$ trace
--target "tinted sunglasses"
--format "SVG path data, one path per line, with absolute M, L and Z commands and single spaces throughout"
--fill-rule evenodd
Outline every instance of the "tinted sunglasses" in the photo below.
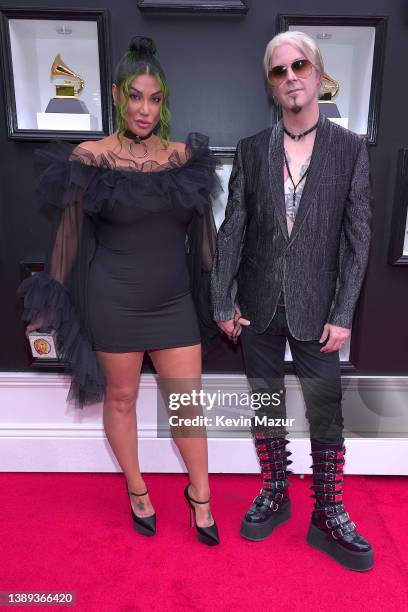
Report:
M 293 72 L 297 77 L 301 78 L 305 78 L 309 77 L 312 71 L 312 63 L 307 59 L 298 59 L 293 62 L 290 66 Z M 268 71 L 268 81 L 274 86 L 280 85 L 287 77 L 288 70 L 288 66 L 284 65 L 279 65 L 272 68 Z

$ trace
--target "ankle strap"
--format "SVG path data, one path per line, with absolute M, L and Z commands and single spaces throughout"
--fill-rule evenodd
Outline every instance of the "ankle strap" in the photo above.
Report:
M 205 504 L 209 503 L 210 499 L 209 497 L 208 500 L 204 501 L 200 501 L 196 500 L 189 495 L 188 494 L 189 499 L 193 502 L 199 504 Z
M 132 492 L 128 489 L 128 493 L 129 495 L 138 496 L 138 497 L 140 496 L 144 496 L 148 494 L 148 490 L 147 489 L 144 493 L 140 493 L 140 494 Z
M 195 500 L 195 499 L 191 497 L 188 489 L 190 488 L 188 486 L 187 488 L 187 495 L 190 500 L 195 503 L 200 504 L 205 504 L 209 503 L 210 499 L 210 497 L 209 496 L 208 500 L 202 501 Z

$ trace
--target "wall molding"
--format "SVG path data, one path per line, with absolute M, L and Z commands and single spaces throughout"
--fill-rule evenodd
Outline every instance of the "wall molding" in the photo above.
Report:
M 71 379 L 66 374 L 16 373 L 0 373 L 0 472 L 121 472 L 106 439 L 103 428 L 101 404 L 79 410 L 66 405 L 65 400 Z M 393 377 L 345 376 L 343 380 L 343 388 L 348 396 L 344 412 L 353 427 L 345 432 L 347 447 L 346 473 L 359 474 L 408 475 L 408 417 L 406 413 L 408 390 L 408 377 Z M 138 401 L 138 417 L 140 460 L 143 471 L 169 473 L 185 471 L 175 443 L 170 438 L 157 438 L 155 405 L 157 390 L 155 375 L 143 374 L 141 380 Z M 258 473 L 258 464 L 250 438 L 209 438 L 209 470 L 214 473 Z M 299 431 L 290 436 L 294 472 L 300 474 L 310 473 L 309 438 Z M 295 416 L 300 423 L 300 431 L 304 420 L 304 407 L 298 380 L 295 376 L 287 376 L 286 383 L 288 402 L 288 416 Z M 217 386 L 226 391 L 243 391 L 248 388 L 244 375 L 206 375 L 202 377 L 204 388 Z M 355 410 L 355 401 L 360 402 Z

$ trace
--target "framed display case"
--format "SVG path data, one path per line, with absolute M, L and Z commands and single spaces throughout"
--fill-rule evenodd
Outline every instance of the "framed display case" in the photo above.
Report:
M 399 149 L 398 155 L 394 199 L 394 207 L 391 227 L 391 231 L 389 251 L 389 263 L 394 266 L 408 266 L 408 148 Z
M 195 13 L 218 13 L 245 14 L 248 10 L 248 4 L 247 0 L 138 0 L 138 6 L 141 11 L 146 12 L 155 13 L 164 11 L 168 12 Z
M 368 143 L 374 145 L 377 141 L 386 32 L 387 18 L 380 16 L 365 16 L 361 17 L 322 15 L 294 15 L 280 14 L 278 18 L 278 32 L 292 30 L 303 31 L 315 39 L 322 53 L 327 80 L 323 84 L 327 86 L 327 93 L 323 95 L 319 103 L 322 112 L 332 120 L 357 133 L 367 135 Z
M 108 14 L 106 10 L 20 9 L 0 9 L 3 79 L 6 98 L 7 125 L 9 138 L 19 140 L 47 140 L 62 138 L 77 141 L 97 139 L 112 132 L 113 120 L 110 88 L 111 84 L 109 58 Z

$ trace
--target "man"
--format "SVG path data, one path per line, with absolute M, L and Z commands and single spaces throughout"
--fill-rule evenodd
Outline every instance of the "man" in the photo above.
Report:
M 302 32 L 288 32 L 275 36 L 267 46 L 264 61 L 266 74 L 275 100 L 282 107 L 282 120 L 274 127 L 238 142 L 229 187 L 229 198 L 224 221 L 219 231 L 217 253 L 212 275 L 212 295 L 215 319 L 222 331 L 235 342 L 240 335 L 246 369 L 252 390 L 279 393 L 282 400 L 277 408 L 272 405 L 264 409 L 264 416 L 285 418 L 284 367 L 285 343 L 288 338 L 296 371 L 301 383 L 310 428 L 314 506 L 307 542 L 350 569 L 367 570 L 373 566 L 373 548 L 357 531 L 342 503 L 344 448 L 339 351 L 349 337 L 353 315 L 367 265 L 370 238 L 371 204 L 368 155 L 365 138 L 336 125 L 319 112 L 318 95 L 324 69 L 321 54 L 314 40 Z M 251 429 L 262 472 L 263 487 L 243 519 L 241 535 L 252 540 L 266 539 L 274 528 L 291 517 L 287 478 L 290 452 L 286 450 L 288 431 L 283 427 L 262 424 L 262 419 L 253 417 Z

